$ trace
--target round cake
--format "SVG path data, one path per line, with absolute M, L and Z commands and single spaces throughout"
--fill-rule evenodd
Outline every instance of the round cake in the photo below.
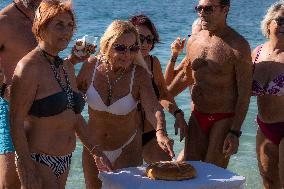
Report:
M 160 161 L 162 162 L 158 162 L 150 164 L 147 168 L 146 171 L 147 176 L 152 179 L 159 180 L 168 180 L 172 181 L 181 180 L 185 180 L 194 178 L 196 176 L 196 172 L 195 168 L 191 165 L 183 161 L 178 162 L 172 161 Z

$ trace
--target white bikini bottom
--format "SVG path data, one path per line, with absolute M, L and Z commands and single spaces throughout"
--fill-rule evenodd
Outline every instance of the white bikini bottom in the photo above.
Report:
M 137 128 L 135 132 L 130 138 L 130 139 L 119 148 L 115 150 L 111 151 L 103 151 L 103 152 L 108 158 L 113 165 L 114 163 L 121 154 L 123 149 L 124 148 L 133 141 L 137 133 Z

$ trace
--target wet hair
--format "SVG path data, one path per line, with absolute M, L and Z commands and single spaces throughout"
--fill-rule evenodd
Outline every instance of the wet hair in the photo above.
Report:
M 283 10 L 284 10 L 284 2 L 283 0 L 279 0 L 281 1 L 278 1 L 271 5 L 268 9 L 266 14 L 261 22 L 261 30 L 264 36 L 268 38 L 269 38 L 270 33 L 269 28 L 269 26 L 272 20 L 275 19 L 276 15 L 277 15 L 278 11 Z
M 156 43 L 160 41 L 158 33 L 156 28 L 152 21 L 151 22 L 150 18 L 143 14 L 138 14 L 140 15 L 135 15 L 129 18 L 129 21 L 135 26 L 146 26 L 151 32 L 154 37 L 153 44 L 151 48 L 151 50 L 154 48 L 155 44 Z
M 68 13 L 71 15 L 72 19 L 74 22 L 74 27 L 73 32 L 76 28 L 75 15 L 72 8 L 72 4 L 71 0 L 68 0 L 63 2 L 60 0 L 45 0 L 40 3 L 40 4 L 35 13 L 35 16 L 33 24 L 32 30 L 37 40 L 37 41 L 42 40 L 42 35 L 46 28 L 46 27 L 51 20 L 59 14 L 62 13 Z
M 101 56 L 108 61 L 110 57 L 109 56 L 111 49 L 115 43 L 118 39 L 120 37 L 124 34 L 134 34 L 136 39 L 137 44 L 141 47 L 140 41 L 139 39 L 139 35 L 135 27 L 131 22 L 127 21 L 118 20 L 114 20 L 108 27 L 101 38 L 100 43 L 100 52 L 99 57 Z M 140 50 L 139 50 L 135 57 L 134 64 L 138 65 L 142 67 L 150 74 L 151 74 L 146 63 L 145 63 L 144 59 Z
M 220 0 L 219 3 L 221 6 L 230 6 L 230 0 Z

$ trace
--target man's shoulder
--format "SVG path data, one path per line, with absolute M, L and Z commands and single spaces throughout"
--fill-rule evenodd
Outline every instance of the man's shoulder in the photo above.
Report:
M 1 30 L 5 28 L 9 28 L 10 25 L 14 25 L 18 21 L 16 16 L 15 11 L 12 5 L 13 4 L 11 4 L 7 6 L 1 10 L 0 11 L 0 26 Z
M 248 42 L 241 34 L 234 30 L 235 29 L 230 28 L 230 34 L 228 36 L 228 41 L 233 48 L 240 51 L 241 50 L 246 50 L 250 49 L 250 47 Z
M 13 5 L 14 4 L 10 4 L 8 5 L 2 9 L 0 11 L 0 16 L 8 16 L 13 15 L 14 10 Z
M 186 48 L 187 49 L 193 47 L 191 46 L 195 46 L 194 42 L 199 39 L 203 37 L 203 35 L 204 35 L 202 31 L 199 32 L 195 34 L 190 36 L 187 41 Z

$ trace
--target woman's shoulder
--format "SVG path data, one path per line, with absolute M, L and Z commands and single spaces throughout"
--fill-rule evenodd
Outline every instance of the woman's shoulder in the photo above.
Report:
M 42 67 L 40 63 L 42 62 L 41 57 L 40 55 L 33 51 L 31 51 L 20 60 L 17 64 L 16 68 L 15 73 L 17 73 L 21 72 L 21 74 L 26 74 L 24 73 L 30 74 L 34 73 L 35 74 L 39 72 Z
M 154 65 L 156 64 L 160 64 L 159 58 L 157 56 L 151 55 Z
M 139 82 L 143 82 L 146 78 L 151 78 L 150 72 L 149 74 L 146 69 L 141 66 L 137 65 L 134 66 L 136 66 L 135 75 L 135 79 L 136 77 Z
M 77 85 L 78 89 L 84 92 L 86 92 L 86 91 L 92 80 L 93 75 L 94 71 L 95 68 L 98 63 L 99 65 L 99 58 L 94 56 L 91 56 L 87 61 L 83 63 L 82 67 L 81 67 L 78 75 L 76 79 L 77 81 Z
M 261 44 L 257 46 L 253 49 L 252 54 L 255 54 L 261 50 L 265 44 Z
M 252 61 L 253 63 L 257 63 L 260 61 L 257 60 L 259 57 L 262 50 L 265 45 L 265 43 L 263 44 L 259 44 L 261 45 L 256 46 L 252 52 L 251 57 L 252 57 Z
M 152 57 L 153 61 L 153 65 L 154 69 L 157 68 L 161 68 L 161 64 L 159 59 L 157 58 L 159 57 L 153 56 Z

